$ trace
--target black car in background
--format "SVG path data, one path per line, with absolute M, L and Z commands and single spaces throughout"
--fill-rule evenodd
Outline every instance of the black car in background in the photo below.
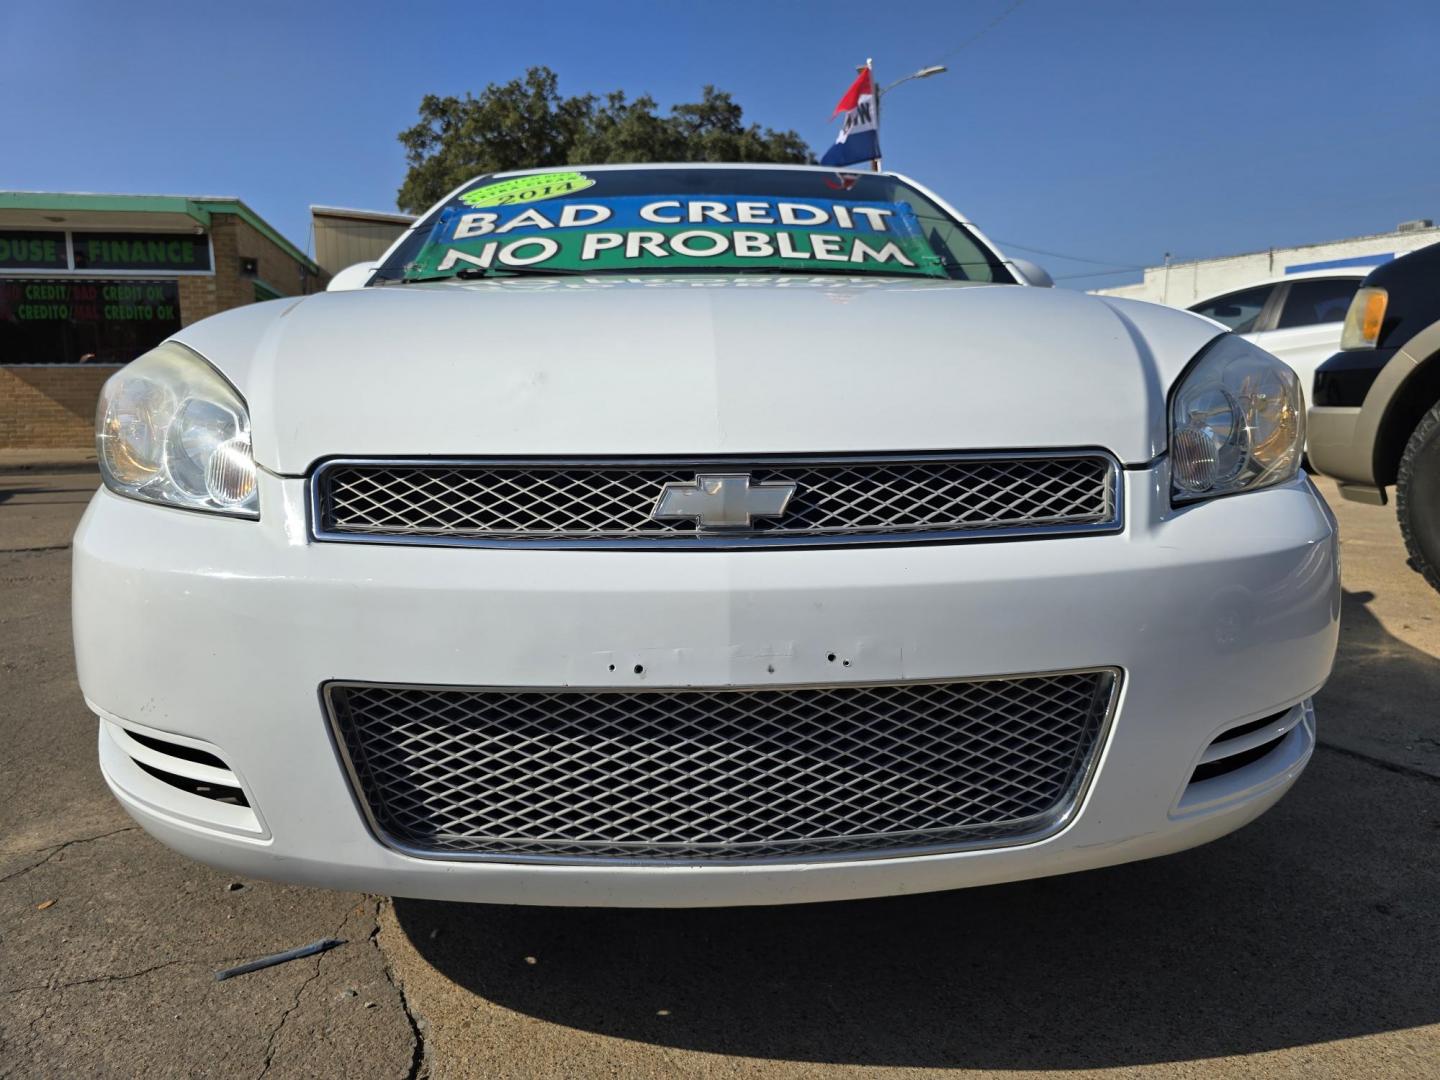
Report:
M 1440 591 L 1440 243 L 1406 255 L 1371 271 L 1355 294 L 1346 317 L 1340 351 L 1318 367 L 1313 388 L 1308 433 L 1308 457 L 1317 471 L 1336 477 L 1344 497 L 1380 504 L 1387 502 L 1387 487 L 1394 486 L 1399 524 L 1414 568 Z

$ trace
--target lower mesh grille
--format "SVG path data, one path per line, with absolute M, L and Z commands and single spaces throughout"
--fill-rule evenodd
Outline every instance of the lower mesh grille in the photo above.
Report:
M 1066 819 L 1089 775 L 1116 687 L 1115 672 L 1103 670 L 1005 679 L 766 689 L 563 690 L 459 689 L 354 683 L 329 683 L 324 694 L 340 747 L 372 822 L 385 839 L 411 852 L 438 856 L 620 860 L 784 860 L 998 843 L 1050 832 Z

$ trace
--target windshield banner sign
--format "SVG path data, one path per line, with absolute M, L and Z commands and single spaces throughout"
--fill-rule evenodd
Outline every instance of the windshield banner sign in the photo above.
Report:
M 437 220 L 428 240 L 404 273 L 411 280 L 454 275 L 466 269 L 503 273 L 507 268 L 570 271 L 750 269 L 853 271 L 947 277 L 913 210 L 905 203 L 778 199 L 750 196 L 628 196 L 587 200 L 551 199 L 539 205 L 497 205 L 483 209 L 462 205 L 448 207 Z

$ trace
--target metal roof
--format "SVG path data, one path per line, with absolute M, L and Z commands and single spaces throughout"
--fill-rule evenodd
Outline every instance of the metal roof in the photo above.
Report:
M 238 198 L 233 196 L 151 195 L 74 192 L 0 191 L 0 220 L 9 212 L 19 212 L 28 218 L 45 215 L 128 214 L 150 215 L 160 224 L 167 218 L 173 224 L 185 217 L 202 227 L 209 228 L 212 213 L 232 214 L 239 217 L 313 273 L 319 273 L 319 266 Z M 65 220 L 49 224 L 66 225 Z M 42 228 L 45 222 L 34 222 Z

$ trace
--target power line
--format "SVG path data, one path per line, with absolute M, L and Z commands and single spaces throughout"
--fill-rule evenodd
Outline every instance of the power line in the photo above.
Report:
M 1143 266 L 1122 263 L 1116 260 L 1098 260 L 1037 248 L 1014 242 L 997 239 L 996 242 L 1007 248 L 1014 248 L 1035 254 L 1039 254 L 1088 264 L 1115 267 L 1122 267 L 1129 270 L 1144 270 Z
M 1101 276 L 1111 276 L 1122 274 L 1135 273 L 1137 268 L 1125 268 L 1116 270 L 1102 271 L 1092 271 L 1081 273 L 1054 276 L 1053 279 L 1057 281 Z
M 1007 8 L 978 31 L 945 53 L 935 59 L 937 63 L 945 60 L 973 44 L 1000 25 L 1021 6 L 1024 0 L 1014 0 Z

